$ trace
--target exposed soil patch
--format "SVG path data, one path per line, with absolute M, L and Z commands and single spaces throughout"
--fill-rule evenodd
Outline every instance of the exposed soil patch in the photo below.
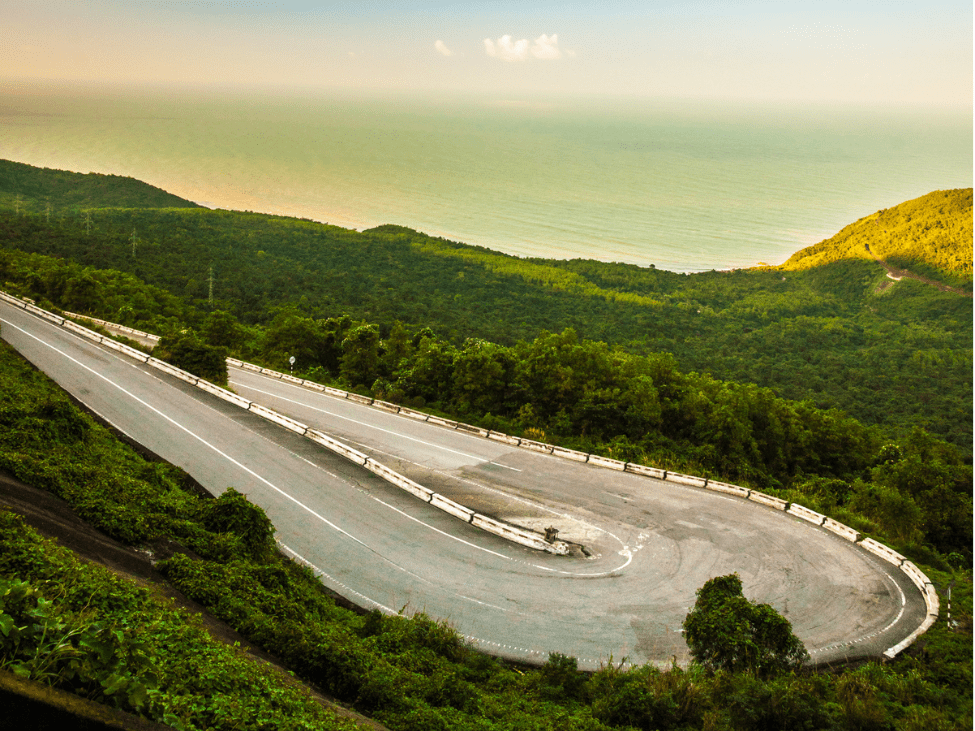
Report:
M 868 244 L 864 244 L 867 253 L 886 269 L 889 278 L 896 281 L 905 278 L 913 279 L 934 287 L 942 291 L 950 292 L 964 296 L 969 298 L 973 298 L 973 293 L 969 293 L 923 276 L 913 273 L 908 270 L 895 267 L 891 265 L 872 252 Z M 876 291 L 882 291 L 893 284 L 889 282 L 885 282 L 878 287 Z

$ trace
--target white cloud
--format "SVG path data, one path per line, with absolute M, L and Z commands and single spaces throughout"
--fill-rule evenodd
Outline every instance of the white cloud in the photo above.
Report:
M 448 57 L 453 55 L 453 51 L 448 48 L 441 40 L 437 40 L 434 45 L 435 49 L 444 56 Z
M 496 57 L 506 61 L 518 61 L 523 60 L 527 57 L 529 42 L 525 39 L 523 39 L 513 42 L 511 35 L 504 35 L 495 42 L 490 39 L 485 39 L 484 42 L 486 51 L 489 56 Z
M 549 36 L 543 34 L 535 40 L 530 50 L 534 58 L 551 60 L 561 58 L 562 54 L 558 47 L 558 37 L 556 33 Z
M 510 35 L 505 35 L 496 40 L 484 39 L 486 54 L 506 61 L 522 61 L 532 57 L 543 60 L 554 60 L 562 58 L 563 54 L 558 45 L 558 34 L 547 35 L 543 34 L 532 42 L 526 39 L 514 41 Z M 565 55 L 574 56 L 574 52 L 568 51 Z

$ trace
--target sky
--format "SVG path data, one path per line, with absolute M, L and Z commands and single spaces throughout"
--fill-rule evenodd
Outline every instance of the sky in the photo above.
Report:
M 971 109 L 973 101 L 973 4 L 968 0 L 749 2 L 662 1 L 454 2 L 447 0 L 348 0 L 341 2 L 230 0 L 0 0 L 0 77 L 21 80 L 144 83 L 189 86 L 375 90 L 408 93 L 460 92 L 529 98 L 549 94 L 600 95 L 912 105 Z

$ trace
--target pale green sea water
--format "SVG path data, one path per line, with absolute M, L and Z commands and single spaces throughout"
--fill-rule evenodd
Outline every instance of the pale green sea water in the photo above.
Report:
M 295 215 L 360 229 L 388 222 L 518 255 L 624 261 L 683 272 L 781 262 L 801 247 L 823 240 L 862 216 L 937 189 L 972 186 L 972 113 L 726 104 L 672 101 L 548 100 L 361 98 L 323 93 L 301 95 L 97 89 L 7 82 L 0 85 L 0 157 L 46 167 L 130 175 L 209 206 Z

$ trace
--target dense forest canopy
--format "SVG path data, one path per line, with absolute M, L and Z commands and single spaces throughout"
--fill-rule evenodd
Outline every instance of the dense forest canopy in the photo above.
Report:
M 973 230 L 972 189 L 937 191 L 865 217 L 846 227 L 830 239 L 797 252 L 779 268 L 786 271 L 797 271 L 844 259 L 872 259 L 876 257 L 892 262 L 935 270 L 948 280 L 971 283 L 972 277 L 973 247 Z
M 0 203 L 6 208 L 24 206 L 23 210 L 46 214 L 55 210 L 116 206 L 134 208 L 186 207 L 195 208 L 200 206 L 154 186 L 129 177 L 96 173 L 86 174 L 38 167 L 6 160 L 0 160 Z
M 772 389 L 779 396 L 842 411 L 901 436 L 917 425 L 968 450 L 972 444 L 971 376 L 972 301 L 907 278 L 894 284 L 880 264 L 864 257 L 840 258 L 800 271 L 761 269 L 687 275 L 631 265 L 594 262 L 523 259 L 390 226 L 358 232 L 304 220 L 249 213 L 190 208 L 188 201 L 156 201 L 171 208 L 147 208 L 161 191 L 124 177 L 78 175 L 3 163 L 0 176 L 0 246 L 62 257 L 86 265 L 130 273 L 204 311 L 224 310 L 245 325 L 270 325 L 280 308 L 290 306 L 314 321 L 344 316 L 376 324 L 384 337 L 397 320 L 415 331 L 427 327 L 457 348 L 473 336 L 507 347 L 570 327 L 582 338 L 618 346 L 633 354 L 671 353 L 681 370 Z M 876 251 L 905 253 L 920 221 L 932 231 L 946 266 L 971 258 L 971 190 L 940 192 L 881 212 L 891 238 L 882 247 L 870 220 L 845 229 L 844 240 L 852 248 L 866 225 Z M 934 269 L 928 258 L 915 265 L 928 267 L 926 274 L 971 290 L 971 268 Z M 126 316 L 75 297 L 75 309 L 97 306 L 108 320 Z

